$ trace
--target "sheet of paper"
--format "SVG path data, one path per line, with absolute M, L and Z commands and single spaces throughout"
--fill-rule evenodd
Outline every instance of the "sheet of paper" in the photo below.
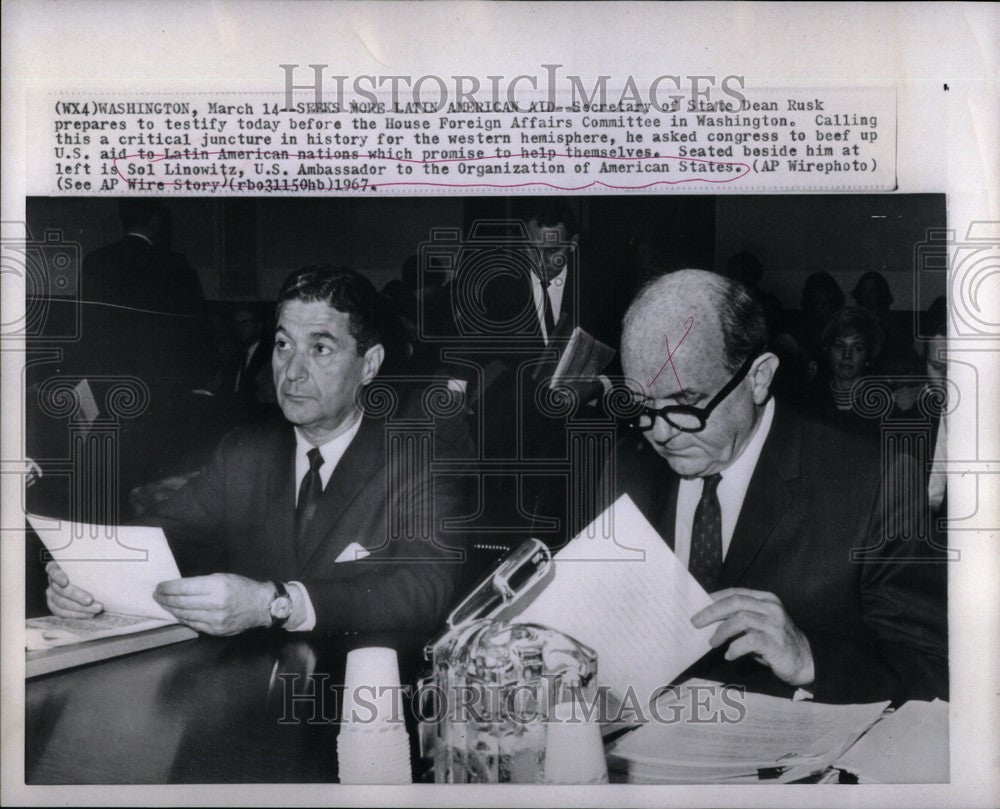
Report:
M 653 721 L 623 737 L 610 752 L 637 765 L 644 775 L 657 770 L 677 776 L 684 774 L 694 776 L 701 771 L 706 777 L 730 771 L 734 773 L 756 768 L 782 766 L 821 769 L 829 765 L 881 716 L 889 702 L 855 705 L 833 705 L 785 699 L 752 693 L 739 694 L 734 688 L 724 695 L 721 684 L 694 681 L 657 703 L 657 714 L 664 721 Z
M 28 522 L 73 583 L 87 591 L 109 612 L 141 616 L 175 622 L 175 618 L 153 600 L 153 593 L 158 582 L 180 578 L 179 571 L 162 529 L 137 526 L 95 526 L 28 514 Z
M 575 638 L 598 652 L 598 683 L 608 685 L 617 696 L 624 697 L 630 689 L 643 707 L 665 686 L 711 649 L 708 641 L 715 628 L 694 629 L 690 617 L 712 602 L 710 597 L 685 568 L 627 495 L 622 495 L 605 513 L 554 556 L 554 574 L 538 595 L 517 612 L 516 621 L 546 624 Z
M 836 762 L 836 766 L 854 773 L 863 783 L 948 783 L 950 779 L 949 762 L 949 703 L 939 700 L 933 702 L 910 701 L 882 719 L 862 737 Z
M 26 620 L 26 649 L 30 651 L 49 648 L 133 633 L 168 625 L 165 621 L 143 617 L 104 612 L 92 618 L 84 619 L 63 618 L 56 616 L 46 616 Z
M 100 413 L 91 388 L 87 379 L 83 379 L 75 386 L 74 391 L 79 403 L 78 413 L 83 422 L 90 426 L 96 419 Z

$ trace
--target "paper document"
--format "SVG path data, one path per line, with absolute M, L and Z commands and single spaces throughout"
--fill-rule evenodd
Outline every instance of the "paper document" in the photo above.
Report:
M 74 388 L 74 393 L 79 404 L 77 413 L 80 420 L 89 426 L 96 420 L 100 413 L 91 388 L 87 379 L 82 379 Z
M 550 381 L 550 387 L 554 387 L 564 379 L 574 380 L 595 378 L 605 370 L 615 356 L 615 350 L 576 326 L 573 331 L 568 342 L 559 359 Z
M 837 767 L 854 773 L 861 783 L 946 783 L 950 782 L 949 765 L 949 703 L 939 700 L 933 702 L 911 701 L 884 717 L 848 750 L 836 763 Z
M 575 638 L 598 652 L 598 684 L 608 685 L 616 696 L 624 698 L 629 688 L 644 707 L 657 692 L 710 650 L 709 640 L 716 627 L 694 628 L 689 618 L 713 602 L 627 495 L 621 496 L 605 513 L 553 557 L 554 574 L 537 596 L 515 604 L 509 619 L 546 624 Z
M 79 643 L 102 638 L 130 634 L 168 625 L 166 621 L 138 616 L 104 612 L 91 618 L 62 618 L 55 615 L 26 619 L 25 648 L 29 651 Z
M 87 591 L 104 606 L 106 612 L 160 619 L 174 623 L 176 619 L 152 598 L 157 583 L 181 577 L 162 528 L 131 526 L 110 527 L 86 525 L 28 514 L 27 520 L 73 584 Z
M 855 705 L 829 705 L 743 692 L 731 687 L 724 691 L 722 684 L 691 680 L 656 703 L 656 719 L 616 741 L 608 753 L 627 762 L 629 774 L 648 781 L 703 783 L 754 774 L 760 769 L 779 768 L 800 778 L 828 767 L 881 716 L 889 702 Z

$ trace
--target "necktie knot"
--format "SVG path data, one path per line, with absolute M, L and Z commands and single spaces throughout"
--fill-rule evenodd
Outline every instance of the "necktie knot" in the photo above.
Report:
M 309 462 L 309 471 L 312 473 L 317 473 L 325 461 L 319 448 L 314 447 L 307 452 L 307 458 Z
M 721 473 L 715 473 L 717 474 L 710 475 L 703 478 L 704 484 L 703 495 L 711 495 L 715 493 L 722 478 Z

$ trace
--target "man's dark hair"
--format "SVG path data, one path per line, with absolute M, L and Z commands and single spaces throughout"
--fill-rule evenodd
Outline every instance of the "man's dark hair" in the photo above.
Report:
M 717 276 L 721 284 L 721 288 L 714 285 L 709 288 L 717 306 L 722 330 L 725 355 L 725 364 L 728 370 L 734 372 L 739 369 L 748 358 L 756 357 L 768 348 L 768 329 L 764 311 L 759 301 L 744 284 L 722 276 Z
M 287 301 L 294 300 L 305 302 L 324 302 L 336 310 L 349 316 L 349 332 L 356 341 L 358 354 L 363 355 L 372 347 L 382 342 L 382 317 L 378 294 L 371 282 L 364 276 L 349 268 L 320 264 L 305 267 L 294 272 L 284 281 L 278 296 L 277 311 L 280 317 L 281 306 Z
M 163 203 L 158 200 L 139 197 L 126 197 L 119 200 L 118 205 L 119 217 L 123 228 L 127 231 L 134 228 L 142 228 L 148 226 L 156 217 L 165 218 L 166 209 Z
M 563 197 L 555 196 L 551 197 L 520 199 L 515 199 L 512 204 L 512 218 L 526 222 L 535 221 L 543 228 L 556 228 L 561 222 L 565 227 L 566 237 L 570 238 L 579 233 L 578 223 L 572 210 Z

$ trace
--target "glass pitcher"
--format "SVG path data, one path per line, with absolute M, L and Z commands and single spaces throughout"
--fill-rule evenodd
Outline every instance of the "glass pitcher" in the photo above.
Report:
M 573 698 L 593 700 L 596 689 L 597 657 L 593 650 L 561 632 L 538 624 L 508 623 L 496 617 L 545 577 L 552 560 L 545 544 L 533 539 L 521 545 L 450 614 L 447 631 L 424 649 L 433 670 L 419 683 L 421 755 L 433 761 L 435 783 L 538 783 L 543 779 L 547 715 L 556 704 Z

